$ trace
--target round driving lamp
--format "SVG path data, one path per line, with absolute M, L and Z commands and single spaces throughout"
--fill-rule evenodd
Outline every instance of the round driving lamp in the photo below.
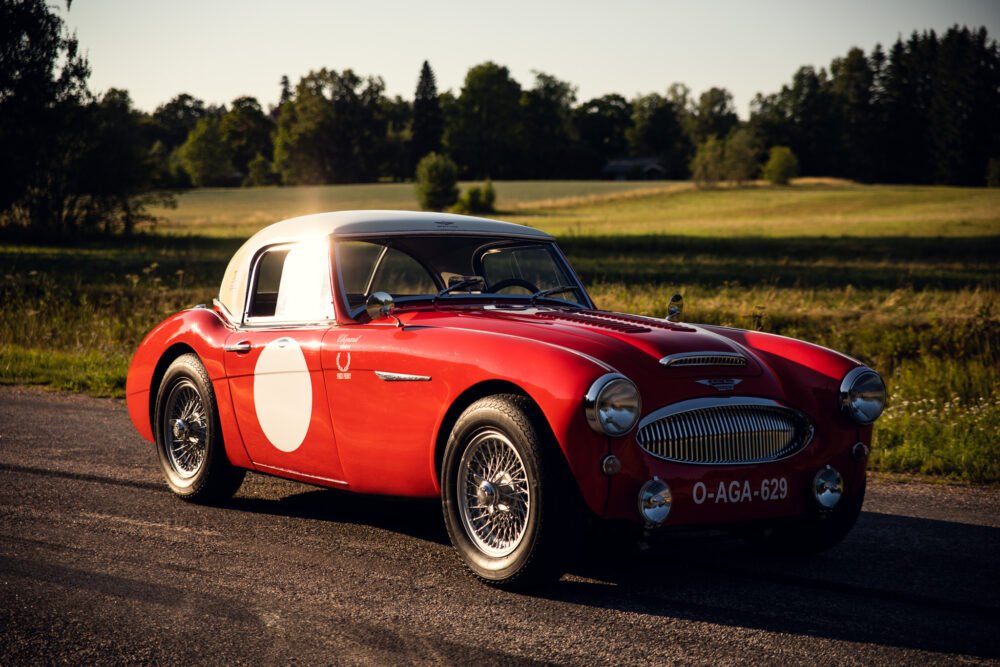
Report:
M 832 509 L 840 500 L 843 494 L 844 487 L 842 475 L 830 466 L 828 465 L 818 471 L 814 478 L 813 487 L 814 496 L 819 505 L 825 509 Z
M 641 410 L 641 400 L 638 389 L 632 382 L 620 374 L 610 373 L 599 378 L 592 384 L 585 397 L 585 411 L 588 423 L 595 431 L 611 436 L 621 436 L 627 434 L 635 425 L 639 418 Z
M 841 409 L 856 423 L 862 425 L 869 425 L 875 422 L 885 408 L 887 396 L 886 387 L 880 375 L 869 368 L 863 367 L 858 367 L 849 372 L 843 379 L 840 389 L 840 399 Z
M 663 523 L 669 515 L 672 504 L 672 495 L 669 485 L 657 477 L 653 477 L 641 487 L 638 499 L 640 513 L 647 523 L 655 526 Z

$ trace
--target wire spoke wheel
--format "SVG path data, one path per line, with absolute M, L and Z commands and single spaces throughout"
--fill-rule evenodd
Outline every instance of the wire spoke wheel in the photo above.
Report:
M 505 557 L 516 550 L 525 535 L 531 509 L 531 497 L 526 469 L 519 453 L 509 438 L 497 429 L 489 428 L 475 433 L 465 449 L 458 467 L 458 496 L 460 516 L 465 530 L 478 549 L 492 557 Z
M 195 384 L 186 378 L 177 382 L 171 388 L 164 405 L 162 428 L 162 439 L 170 466 L 179 477 L 189 479 L 198 474 L 206 459 L 208 448 L 208 417 L 203 400 Z

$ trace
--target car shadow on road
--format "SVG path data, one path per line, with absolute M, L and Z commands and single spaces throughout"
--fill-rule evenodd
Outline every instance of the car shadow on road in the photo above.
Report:
M 255 513 L 352 524 L 375 527 L 442 545 L 450 544 L 442 519 L 439 498 L 419 499 L 359 494 L 330 489 L 317 489 L 291 494 L 276 499 L 238 496 L 226 503 L 225 508 Z
M 774 632 L 992 658 L 1000 657 L 996 619 L 1000 617 L 1000 578 L 995 559 L 1000 550 L 1000 529 L 951 522 L 865 512 L 848 540 L 826 554 L 798 557 L 771 553 L 720 533 L 684 533 L 658 536 L 644 550 L 607 548 L 590 550 L 561 582 L 538 593 L 539 597 L 588 606 Z
M 1000 657 L 1000 636 L 994 620 L 1000 616 L 1000 575 L 996 567 L 996 554 L 1000 552 L 1000 528 L 869 512 L 864 512 L 854 532 L 838 547 L 824 554 L 806 557 L 772 554 L 721 532 L 660 532 L 643 541 L 628 540 L 625 533 L 590 544 L 562 581 L 526 595 L 575 605 L 787 634 L 991 658 Z M 441 545 L 449 544 L 437 501 L 361 495 L 323 489 L 270 498 L 240 496 L 227 503 L 226 509 L 373 527 Z

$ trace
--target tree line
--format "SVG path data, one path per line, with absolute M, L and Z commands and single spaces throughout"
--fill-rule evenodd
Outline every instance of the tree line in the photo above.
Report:
M 277 104 L 266 108 L 253 97 L 241 97 L 224 106 L 211 105 L 181 93 L 149 113 L 135 109 L 126 91 L 113 89 L 96 95 L 87 88 L 89 69 L 76 41 L 43 0 L 1 0 L 0 5 L 0 223 L 72 234 L 84 230 L 129 232 L 148 218 L 145 207 L 153 200 L 170 202 L 170 192 L 186 187 L 352 183 L 411 179 L 421 158 L 432 152 L 449 156 L 463 179 L 528 179 L 633 177 L 694 178 L 702 183 L 755 178 L 774 146 L 805 175 L 836 176 L 871 182 L 979 185 L 1000 183 L 1000 48 L 985 30 L 954 26 L 941 35 L 928 31 L 898 39 L 887 51 L 877 44 L 869 54 L 855 47 L 825 68 L 801 67 L 779 92 L 754 97 L 747 121 L 738 118 L 730 92 L 716 86 L 695 96 L 684 84 L 673 84 L 663 92 L 625 97 L 614 93 L 579 102 L 575 85 L 539 71 L 526 88 L 504 66 L 489 61 L 470 68 L 459 91 L 438 91 L 430 63 L 423 62 L 413 100 L 387 95 L 382 78 L 323 68 L 306 74 L 294 85 L 283 76 Z

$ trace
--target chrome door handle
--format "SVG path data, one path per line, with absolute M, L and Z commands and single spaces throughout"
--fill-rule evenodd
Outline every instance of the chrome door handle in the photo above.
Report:
M 252 348 L 252 344 L 248 341 L 242 341 L 237 343 L 229 345 L 224 345 L 224 352 L 234 352 L 240 354 L 244 354 L 249 352 Z

